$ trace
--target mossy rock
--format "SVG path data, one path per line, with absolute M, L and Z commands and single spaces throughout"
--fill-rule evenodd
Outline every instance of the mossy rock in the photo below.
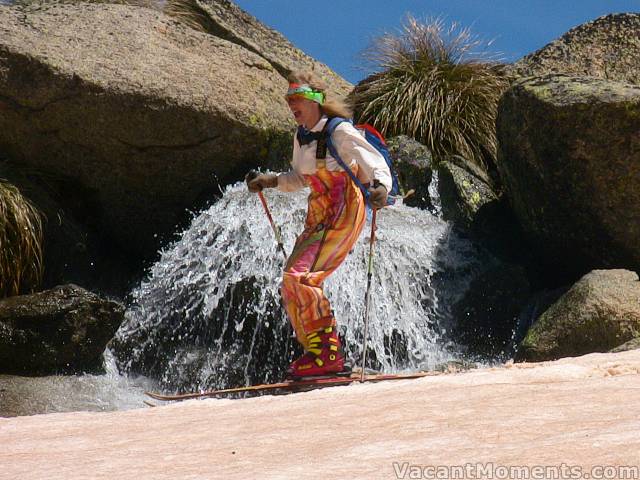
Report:
M 165 239 L 190 217 L 189 212 L 205 207 L 223 186 L 241 179 L 248 170 L 265 164 L 285 161 L 291 149 L 290 137 L 295 125 L 283 95 L 287 87 L 286 73 L 294 68 L 314 69 L 332 85 L 332 95 L 345 95 L 352 86 L 326 67 L 293 47 L 282 35 L 263 25 L 230 2 L 202 2 L 209 14 L 212 30 L 206 34 L 156 10 L 129 5 L 101 4 L 52 4 L 42 8 L 0 7 L 0 111 L 0 148 L 12 162 L 47 176 L 49 183 L 66 198 L 57 198 L 78 221 L 89 223 L 93 230 L 134 258 L 152 259 Z
M 640 349 L 640 336 L 635 338 L 634 338 L 617 347 L 610 350 L 611 353 L 615 353 L 627 351 L 631 350 Z
M 594 352 L 606 352 L 640 336 L 640 283 L 635 272 L 624 270 L 594 270 L 585 276 L 538 318 L 520 345 L 516 358 L 520 361 L 537 361 L 552 360 L 564 357 L 577 356 Z
M 458 156 L 452 156 L 446 161 L 439 163 L 437 167 L 438 177 L 438 189 L 442 206 L 442 213 L 445 220 L 451 221 L 468 230 L 472 227 L 476 215 L 481 208 L 487 204 L 498 200 L 498 195 L 494 190 L 486 174 L 481 170 Z
M 627 268 L 640 271 L 640 136 L 638 130 L 640 123 L 640 86 L 585 77 L 549 76 L 521 80 L 505 93 L 500 102 L 497 126 L 499 143 L 498 168 L 510 203 L 530 243 L 547 262 L 562 268 L 576 278 L 595 268 Z
M 264 170 L 269 170 L 278 172 L 290 170 L 291 166 L 291 161 L 293 138 L 295 130 L 282 132 L 274 130 L 262 132 L 262 138 L 261 142 L 263 146 L 260 151 L 259 162 L 259 167 Z

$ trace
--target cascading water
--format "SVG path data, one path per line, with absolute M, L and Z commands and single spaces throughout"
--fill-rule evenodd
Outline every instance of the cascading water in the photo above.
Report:
M 162 252 L 160 260 L 152 267 L 148 279 L 133 292 L 131 305 L 112 345 L 120 370 L 129 373 L 140 373 L 157 379 L 166 390 L 194 390 L 277 380 L 282 377 L 290 360 L 300 352 L 280 303 L 279 289 L 283 260 L 257 195 L 248 192 L 243 184 L 227 187 L 221 200 L 196 218 L 178 241 Z M 389 371 L 428 369 L 460 357 L 461 352 L 446 336 L 452 321 L 449 308 L 464 292 L 479 267 L 478 255 L 471 243 L 456 236 L 446 222 L 429 212 L 398 205 L 379 212 L 369 333 L 368 367 Z M 357 366 L 361 357 L 364 303 L 370 226 L 366 225 L 362 236 L 347 259 L 325 283 L 325 291 L 331 302 L 343 337 L 348 358 Z M 281 228 L 286 250 L 290 252 L 296 236 L 302 229 L 306 211 L 306 192 L 288 194 L 270 190 L 265 192 L 275 221 Z

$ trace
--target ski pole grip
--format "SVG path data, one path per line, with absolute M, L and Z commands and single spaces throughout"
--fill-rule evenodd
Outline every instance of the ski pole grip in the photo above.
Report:
M 247 184 L 255 179 L 259 176 L 259 172 L 255 170 L 252 170 L 247 173 L 245 177 L 245 182 L 246 180 Z M 258 186 L 259 191 L 262 191 L 263 189 L 262 185 L 257 184 L 259 185 Z

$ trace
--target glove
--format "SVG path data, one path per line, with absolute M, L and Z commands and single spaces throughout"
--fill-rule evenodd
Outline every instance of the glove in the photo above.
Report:
M 276 188 L 278 183 L 276 174 L 261 174 L 253 170 L 246 174 L 245 178 L 249 191 L 256 193 L 260 191 L 264 188 Z
M 379 182 L 378 180 L 374 180 L 372 184 L 368 190 L 370 195 L 369 198 L 369 202 L 373 208 L 384 208 L 387 204 L 387 195 L 388 195 L 386 187 Z

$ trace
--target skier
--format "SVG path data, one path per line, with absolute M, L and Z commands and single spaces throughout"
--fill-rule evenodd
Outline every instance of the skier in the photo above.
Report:
M 309 186 L 308 208 L 304 230 L 297 238 L 294 248 L 285 265 L 281 290 L 283 304 L 298 339 L 304 349 L 304 354 L 289 366 L 289 375 L 294 378 L 312 376 L 331 375 L 345 371 L 345 358 L 336 329 L 336 320 L 322 288 L 323 282 L 344 260 L 358 238 L 365 222 L 365 200 L 361 191 L 331 155 L 319 147 L 318 142 L 324 143 L 323 130 L 330 117 L 351 118 L 351 112 L 343 102 L 327 98 L 326 84 L 311 72 L 295 72 L 290 75 L 286 100 L 298 126 L 293 144 L 292 169 L 286 173 L 274 174 L 248 174 L 246 180 L 250 191 L 258 192 L 265 188 L 276 188 L 287 193 Z M 331 140 L 342 160 L 362 182 L 369 184 L 369 202 L 372 208 L 380 208 L 386 205 L 388 193 L 392 186 L 391 173 L 384 158 L 350 122 L 341 122 L 333 133 Z

